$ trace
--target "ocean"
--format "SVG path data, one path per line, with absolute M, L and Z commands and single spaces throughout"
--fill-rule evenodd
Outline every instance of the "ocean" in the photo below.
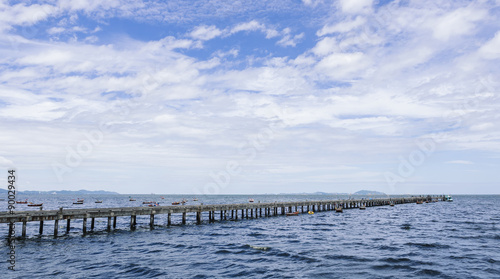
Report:
M 0 253 L 4 258 L 0 278 L 295 278 L 500 278 L 500 196 L 464 196 L 453 196 L 455 202 L 445 202 L 374 207 L 364 210 L 352 209 L 339 213 L 328 211 L 296 216 L 285 216 L 219 221 L 210 224 L 206 215 L 201 225 L 196 225 L 195 215 L 188 215 L 188 224 L 181 225 L 180 216 L 173 215 L 173 226 L 166 226 L 166 216 L 156 215 L 154 230 L 149 229 L 149 216 L 137 217 L 137 230 L 129 231 L 129 218 L 119 217 L 116 231 L 105 233 L 107 219 L 96 219 L 95 231 L 82 236 L 82 221 L 72 221 L 70 234 L 65 234 L 65 222 L 60 222 L 60 236 L 53 238 L 53 221 L 45 222 L 44 235 L 38 235 L 38 222 L 28 223 L 27 239 L 16 241 L 16 271 L 8 270 L 7 224 L 2 224 L 0 231 L 2 238 Z M 248 202 L 249 196 L 201 196 L 197 202 L 188 196 L 156 195 L 135 195 L 136 202 L 128 202 L 128 195 L 111 195 L 74 197 L 57 195 L 39 195 L 18 197 L 44 203 L 44 209 L 98 207 L 139 206 L 143 201 L 158 200 L 163 206 L 186 197 L 189 204 L 241 203 Z M 278 195 L 250 196 L 257 202 L 304 200 L 320 200 L 343 198 L 336 196 Z M 84 205 L 72 205 L 75 198 L 85 198 Z M 19 222 L 15 232 L 20 235 L 21 227 Z M 1 201 L 0 206 L 7 208 L 7 201 Z M 95 199 L 103 200 L 103 204 L 94 204 Z M 15 210 L 28 209 L 24 204 Z

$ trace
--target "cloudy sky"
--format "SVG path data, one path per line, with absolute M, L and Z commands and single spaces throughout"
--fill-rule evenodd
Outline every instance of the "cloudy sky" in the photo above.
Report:
M 0 0 L 0 168 L 4 170 L 1 180 L 6 186 L 7 168 L 17 169 L 19 190 L 103 189 L 123 193 L 177 193 L 200 194 L 216 193 L 353 192 L 363 189 L 377 190 L 389 193 L 500 193 L 500 102 L 499 98 L 500 50 L 500 1 L 388 1 L 354 0 L 196 1 L 80 0 L 10 1 Z

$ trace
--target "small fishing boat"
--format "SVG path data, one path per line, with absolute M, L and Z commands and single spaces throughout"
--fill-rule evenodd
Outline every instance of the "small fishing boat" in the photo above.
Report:
M 28 203 L 27 199 L 24 201 L 16 201 L 16 204 L 27 204 Z
M 75 204 L 80 205 L 84 203 L 80 201 L 76 201 L 78 202 L 73 202 L 73 204 Z
M 95 203 L 102 203 L 104 201 L 100 200 L 96 200 Z
M 172 202 L 172 205 L 179 205 L 181 203 L 179 202 Z
M 451 202 L 453 202 L 453 198 L 449 195 L 447 195 L 446 197 L 445 195 L 444 201 Z
M 250 203 L 255 201 L 253 200 L 255 199 L 250 198 L 249 201 Z
M 312 211 L 308 211 L 308 214 L 312 214 L 311 215 L 315 213 Z
M 343 212 L 343 208 L 341 207 L 336 207 L 335 210 L 335 212 L 342 213 Z
M 394 202 L 392 202 L 391 201 L 390 206 L 395 206 Z
M 295 216 L 300 214 L 300 212 L 299 211 L 295 211 L 297 212 L 286 213 L 286 216 Z
M 145 201 L 141 204 L 151 204 L 155 202 L 152 201 Z
M 423 204 L 423 201 L 422 200 L 418 200 L 417 199 L 416 204 Z
M 360 205 L 362 206 L 359 206 L 360 211 L 361 210 L 365 210 L 366 209 L 365 205 Z
M 193 198 L 193 201 L 198 201 L 198 198 Z
M 27 205 L 30 206 L 35 207 L 39 207 L 43 205 L 43 203 L 37 204 L 31 202 Z
M 154 202 L 147 205 L 150 207 L 154 207 L 159 206 L 159 203 L 158 202 Z
M 84 199 L 77 199 L 77 202 L 79 202 L 83 203 L 84 201 Z
M 136 201 L 136 199 L 130 198 L 129 201 Z

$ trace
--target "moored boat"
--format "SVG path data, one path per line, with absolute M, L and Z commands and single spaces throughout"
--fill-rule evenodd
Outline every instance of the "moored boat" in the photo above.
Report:
M 365 210 L 366 209 L 365 205 L 360 205 L 362 206 L 359 206 L 360 211 L 361 210 Z
M 24 201 L 16 201 L 16 204 L 27 204 L 28 203 L 27 199 Z
M 335 212 L 342 213 L 343 212 L 343 208 L 341 207 L 336 207 L 335 210 Z
M 300 212 L 298 211 L 294 212 L 292 212 L 286 213 L 286 216 L 295 216 L 300 214 Z
M 104 201 L 100 200 L 96 200 L 95 203 L 102 203 Z
M 253 200 L 255 199 L 250 198 L 249 201 L 250 203 L 255 201 Z
M 84 203 L 81 201 L 76 201 L 78 202 L 73 202 L 73 204 L 75 204 L 80 205 Z
M 308 211 L 308 214 L 312 214 L 311 215 L 315 213 L 312 211 Z
M 43 205 L 43 203 L 37 204 L 31 202 L 27 205 L 30 206 L 35 207 L 39 207 Z
M 181 203 L 179 202 L 172 202 L 172 205 L 179 205 Z

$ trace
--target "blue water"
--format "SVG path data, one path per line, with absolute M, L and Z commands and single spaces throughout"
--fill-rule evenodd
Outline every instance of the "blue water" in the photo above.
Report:
M 318 212 L 313 215 L 304 214 L 290 217 L 281 216 L 249 220 L 206 222 L 195 226 L 195 216 L 188 215 L 188 225 L 166 226 L 166 216 L 156 215 L 156 228 L 149 230 L 149 216 L 139 217 L 136 231 L 128 230 L 129 218 L 118 218 L 117 230 L 111 233 L 104 232 L 107 220 L 96 220 L 96 232 L 81 236 L 82 222 L 73 221 L 70 234 L 53 238 L 53 221 L 47 222 L 42 236 L 38 236 L 38 223 L 29 223 L 27 240 L 17 240 L 16 255 L 16 272 L 9 271 L 7 262 L 3 262 L 0 278 L 268 278 L 500 278 L 500 196 L 454 196 L 455 201 L 451 203 L 408 204 L 389 207 L 344 210 L 342 214 L 331 212 Z M 77 207 L 110 207 L 132 205 L 127 196 L 100 196 L 104 204 L 94 204 L 91 197 L 86 197 L 86 203 Z M 46 208 L 73 207 L 71 197 L 37 196 Z M 214 196 L 200 198 L 198 202 L 189 201 L 189 204 L 204 203 L 232 203 L 247 202 L 247 196 Z M 322 196 L 269 196 L 253 196 L 255 201 L 296 200 L 313 200 L 331 198 Z M 156 196 L 137 196 L 136 207 L 144 200 L 156 199 L 166 204 L 182 198 L 178 196 L 165 196 L 165 201 Z M 0 254 L 7 260 L 7 241 L 3 239 Z M 7 224 L 2 224 L 0 235 L 7 236 Z M 65 233 L 65 222 L 60 222 L 60 232 Z M 173 222 L 180 223 L 180 216 L 174 216 Z

